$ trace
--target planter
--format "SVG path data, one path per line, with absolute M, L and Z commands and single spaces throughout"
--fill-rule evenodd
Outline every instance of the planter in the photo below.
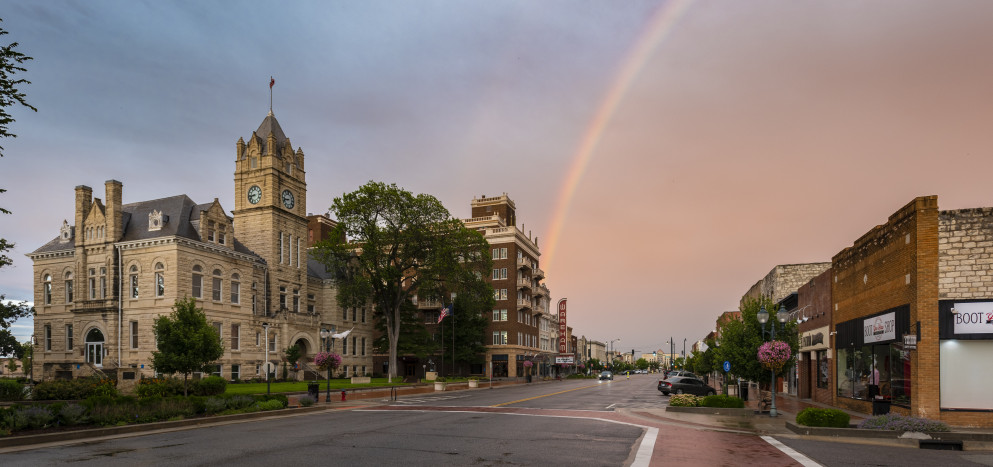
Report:
M 351 377 L 351 384 L 367 384 L 371 383 L 371 377 Z
M 434 384 L 435 391 L 445 391 L 447 382 L 437 382 L 437 380 Z
M 430 381 L 434 381 L 438 378 L 438 373 L 433 371 L 430 371 L 425 373 L 425 380 Z
M 468 387 L 471 388 L 478 388 L 479 386 L 479 381 L 477 380 L 469 380 L 468 383 Z

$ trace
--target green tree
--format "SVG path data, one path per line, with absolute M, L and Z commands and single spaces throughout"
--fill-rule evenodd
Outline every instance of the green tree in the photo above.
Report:
M 451 215 L 437 199 L 427 194 L 415 195 L 393 184 L 370 182 L 355 191 L 334 199 L 331 210 L 339 222 L 328 239 L 317 244 L 313 256 L 323 263 L 336 279 L 338 287 L 337 300 L 341 307 L 361 306 L 372 302 L 377 318 L 383 320 L 389 348 L 389 379 L 395 378 L 399 343 L 404 321 L 403 309 L 416 296 L 421 298 L 440 297 L 455 284 L 468 283 L 468 275 L 488 274 L 491 266 L 487 243 L 480 233 L 469 229 Z
M 14 42 L 4 46 L 0 46 L 0 139 L 17 137 L 9 131 L 9 125 L 15 121 L 7 108 L 17 104 L 37 112 L 36 108 L 27 103 L 25 94 L 19 91 L 18 86 L 31 83 L 23 78 L 13 78 L 17 73 L 28 71 L 21 65 L 33 58 L 15 50 L 19 43 Z M 19 350 L 21 345 L 16 339 L 10 330 L 11 324 L 19 318 L 30 316 L 34 314 L 34 308 L 23 301 L 18 302 L 5 300 L 5 296 L 0 292 L 0 355 L 13 355 Z M 13 261 L 7 254 L 15 245 L 0 237 L 0 268 L 11 265 Z M 10 214 L 9 210 L 0 207 L 0 214 Z M 9 33 L 0 27 L 0 37 Z M 3 146 L 0 146 L 0 157 L 3 157 Z M 0 188 L 0 194 L 5 193 L 6 189 Z
M 647 370 L 649 367 L 649 361 L 644 358 L 639 358 L 635 363 L 635 367 L 640 370 Z
M 757 359 L 758 347 L 770 337 L 763 335 L 762 327 L 757 318 L 757 314 L 763 306 L 771 316 L 765 327 L 767 335 L 775 321 L 776 328 L 776 340 L 787 342 L 791 349 L 791 359 L 783 367 L 782 372 L 794 364 L 796 352 L 799 346 L 799 339 L 795 322 L 778 323 L 775 319 L 777 307 L 767 296 L 756 299 L 746 299 L 741 308 L 741 320 L 728 320 L 722 324 L 720 332 L 720 345 L 714 354 L 715 362 L 729 361 L 731 366 L 731 374 L 743 379 L 768 383 L 770 376 L 770 370 L 762 366 Z
M 587 367 L 593 370 L 594 371 L 598 372 L 602 371 L 603 367 L 603 366 L 602 362 L 598 359 L 594 358 L 592 358 L 587 361 Z
M 298 345 L 293 345 L 284 349 L 285 358 L 288 364 L 295 367 L 296 363 L 302 358 L 302 351 Z
M 155 370 L 163 374 L 180 373 L 184 375 L 184 395 L 188 395 L 188 380 L 190 373 L 203 371 L 213 362 L 220 358 L 224 351 L 217 330 L 208 323 L 204 311 L 196 306 L 195 299 L 191 298 L 176 299 L 171 315 L 158 317 L 154 323 L 153 330 L 159 349 L 152 352 L 152 365 Z
M 430 355 L 434 355 L 440 351 L 440 345 L 433 337 L 425 325 L 423 315 L 411 301 L 402 304 L 399 316 L 401 326 L 397 349 L 398 355 L 414 355 L 423 360 Z M 378 337 L 374 340 L 373 345 L 378 353 L 390 353 L 390 341 L 387 331 L 387 324 L 385 320 L 380 318 L 380 314 L 376 313 L 377 318 L 374 322 Z
M 447 360 L 451 360 L 454 353 L 455 362 L 461 362 L 467 364 L 485 362 L 485 343 L 486 331 L 490 322 L 489 314 L 495 305 L 492 286 L 488 282 L 473 274 L 463 276 L 467 283 L 453 284 L 456 288 L 452 314 L 446 317 L 439 325 L 445 329 L 445 340 L 442 344 L 445 350 L 444 354 Z M 454 320 L 454 345 L 451 335 Z
M 649 362 L 649 366 L 650 370 L 654 372 L 658 372 L 661 368 L 661 364 L 658 360 L 654 360 Z

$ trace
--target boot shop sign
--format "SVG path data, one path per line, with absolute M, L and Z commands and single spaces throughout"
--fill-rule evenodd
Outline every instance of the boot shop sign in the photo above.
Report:
M 864 343 L 870 343 L 888 341 L 896 339 L 896 316 L 895 312 L 891 312 L 885 314 L 869 318 L 863 321 L 864 338 Z
M 954 334 L 989 334 L 993 333 L 993 302 L 967 302 L 965 303 L 955 303 L 952 311 L 954 323 Z

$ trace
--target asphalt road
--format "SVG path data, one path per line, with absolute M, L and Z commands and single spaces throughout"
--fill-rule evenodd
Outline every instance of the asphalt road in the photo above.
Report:
M 0 466 L 76 465 L 414 465 L 462 465 L 485 466 L 526 465 L 606 465 L 758 465 L 767 466 L 820 465 L 830 466 L 897 465 L 993 465 L 993 453 L 936 451 L 809 440 L 790 435 L 766 439 L 728 427 L 722 429 L 668 417 L 663 410 L 669 398 L 655 390 L 656 375 L 635 375 L 610 382 L 572 380 L 466 391 L 450 391 L 409 396 L 358 409 L 330 411 L 199 428 L 38 447 L 0 453 Z M 800 453 L 792 457 L 776 446 L 777 441 Z

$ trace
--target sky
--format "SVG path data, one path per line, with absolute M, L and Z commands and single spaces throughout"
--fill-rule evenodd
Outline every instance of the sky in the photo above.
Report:
M 0 292 L 10 299 L 32 299 L 32 262 L 24 256 L 58 235 L 62 221 L 74 218 L 74 186 L 87 184 L 102 199 L 104 180 L 121 180 L 126 203 L 184 194 L 201 204 L 217 198 L 227 211 L 233 209 L 235 143 L 256 129 L 269 110 L 269 79 L 273 76 L 272 109 L 289 139 L 306 154 L 309 211 L 323 214 L 334 198 L 374 179 L 437 197 L 457 217 L 468 218 L 472 198 L 507 193 L 517 204 L 518 227 L 537 238 L 553 302 L 567 297 L 574 334 L 642 353 L 704 338 L 721 312 L 735 310 L 743 294 L 777 265 L 826 261 L 917 196 L 937 195 L 940 210 L 992 206 L 993 123 L 993 3 L 969 0 L 791 1 L 360 1 L 346 2 L 174 1 L 0 1 L 4 43 L 19 42 L 18 50 L 32 57 L 22 90 L 38 113 L 16 108 L 0 164 L 1 205 L 14 213 L 0 218 L 0 236 L 16 243 L 14 266 L 0 269 Z M 14 330 L 30 335 L 30 324 Z

